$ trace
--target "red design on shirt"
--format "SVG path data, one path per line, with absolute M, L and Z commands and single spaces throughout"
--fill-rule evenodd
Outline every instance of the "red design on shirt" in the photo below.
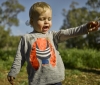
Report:
M 51 43 L 49 42 L 50 41 L 45 38 L 37 38 L 37 40 L 33 43 L 31 52 L 30 53 L 30 61 L 35 70 L 38 70 L 40 64 L 38 60 L 39 58 L 42 62 L 42 66 L 43 66 L 50 63 L 54 68 L 56 64 L 56 58 L 54 48 L 53 48 Z

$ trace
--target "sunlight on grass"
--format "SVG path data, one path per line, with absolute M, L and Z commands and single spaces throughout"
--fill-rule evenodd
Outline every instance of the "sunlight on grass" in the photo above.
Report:
M 64 84 L 62 85 L 100 85 L 100 68 L 99 70 L 100 64 L 100 53 L 92 50 L 86 50 L 68 49 L 70 50 L 65 50 L 61 51 L 61 55 L 63 59 L 66 69 L 65 74 L 65 79 L 62 83 Z M 0 85 L 10 85 L 8 81 L 7 80 L 7 75 L 10 69 L 14 59 L 15 58 L 11 56 L 15 56 L 13 55 L 10 56 L 9 54 L 9 58 L 6 59 L 7 58 L 2 58 L 6 60 L 4 60 L 0 59 Z M 14 81 L 14 85 L 28 85 L 28 77 L 26 69 L 26 65 L 28 64 L 25 63 L 20 72 L 17 76 L 15 80 Z M 89 67 L 93 67 L 94 69 L 93 71 L 92 68 Z M 86 67 L 88 68 L 85 68 Z

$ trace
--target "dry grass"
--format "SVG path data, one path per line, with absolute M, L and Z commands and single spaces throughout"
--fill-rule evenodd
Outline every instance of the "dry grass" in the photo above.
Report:
M 63 85 L 100 85 L 100 70 L 96 69 L 98 70 L 90 69 L 70 69 L 66 71 L 66 78 L 64 82 L 63 80 Z
M 66 75 L 65 73 L 66 77 L 64 81 L 63 80 L 63 85 L 100 85 L 100 71 L 98 68 L 97 70 L 91 69 L 67 69 L 66 71 Z M 15 84 L 13 85 L 28 85 L 27 82 L 27 75 L 25 71 L 21 71 L 18 75 L 16 79 L 14 81 Z M 7 78 L 7 75 L 8 71 L 6 70 L 4 70 L 0 69 L 0 85 L 10 85 L 9 82 L 8 83 L 6 76 Z

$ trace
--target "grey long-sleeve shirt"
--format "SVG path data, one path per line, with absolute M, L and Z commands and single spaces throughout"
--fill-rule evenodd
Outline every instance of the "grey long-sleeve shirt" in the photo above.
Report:
M 29 85 L 44 85 L 51 84 L 55 83 L 60 82 L 63 80 L 64 80 L 64 72 L 65 70 L 63 62 L 61 57 L 58 51 L 58 43 L 61 42 L 62 42 L 70 38 L 85 34 L 87 34 L 88 33 L 86 24 L 82 25 L 77 27 L 64 30 L 61 30 L 57 32 L 53 31 L 48 32 L 44 34 L 42 33 L 31 32 L 31 33 L 23 35 L 21 38 L 16 54 L 15 58 L 10 71 L 8 74 L 8 76 L 11 76 L 16 77 L 16 76 L 19 72 L 25 61 L 27 62 L 27 71 L 28 75 Z

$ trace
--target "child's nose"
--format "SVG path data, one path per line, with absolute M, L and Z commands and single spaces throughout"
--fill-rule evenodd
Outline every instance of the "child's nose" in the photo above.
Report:
M 46 18 L 45 23 L 48 23 L 48 19 L 47 20 Z

